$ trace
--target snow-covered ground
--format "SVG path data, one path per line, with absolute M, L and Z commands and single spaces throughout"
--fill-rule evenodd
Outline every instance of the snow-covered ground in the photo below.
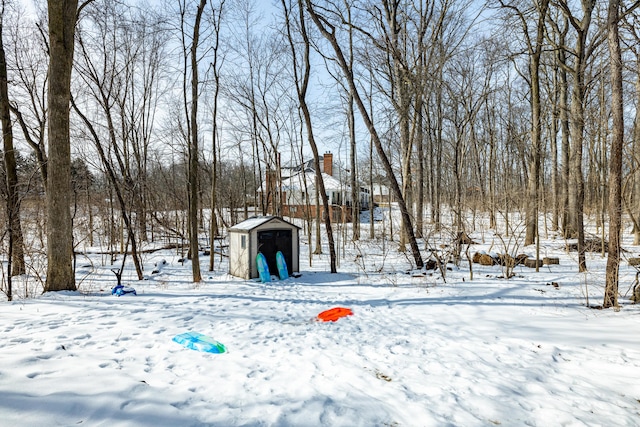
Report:
M 143 282 L 134 281 L 132 271 L 125 272 L 124 283 L 134 287 L 138 295 L 111 296 L 116 277 L 96 258 L 92 268 L 87 267 L 78 293 L 54 293 L 0 304 L 0 426 L 256 426 L 640 426 L 640 307 L 625 299 L 636 272 L 624 262 L 621 271 L 621 311 L 587 308 L 587 291 L 592 305 L 601 303 L 606 259 L 590 253 L 588 274 L 577 273 L 575 255 L 563 251 L 564 241 L 543 240 L 543 256 L 558 256 L 561 263 L 536 270 L 518 266 L 512 279 L 501 279 L 501 267 L 474 265 L 472 281 L 466 261 L 448 271 L 445 283 L 437 271 L 424 275 L 408 274 L 407 256 L 395 252 L 396 245 L 361 241 L 357 248 L 346 243 L 338 274 L 329 274 L 327 255 L 316 257 L 309 268 L 307 246 L 302 244 L 301 277 L 266 284 L 229 277 L 226 261 L 217 259 L 216 272 L 205 272 L 202 284 L 190 282 L 191 266 L 181 264 L 170 250 L 145 256 L 145 270 L 151 272 L 156 262 L 165 258 L 167 265 Z M 188 331 L 204 333 L 223 343 L 228 351 L 222 355 L 191 351 L 172 341 L 173 336 Z M 330 324 L 313 321 L 319 312 L 337 306 L 352 308 L 354 315 Z M 470 247 L 472 252 L 497 250 L 491 235 L 474 236 L 485 243 Z

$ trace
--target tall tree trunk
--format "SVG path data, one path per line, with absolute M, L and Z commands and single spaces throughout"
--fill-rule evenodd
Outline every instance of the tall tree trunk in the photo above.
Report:
M 558 147 L 558 140 L 559 110 L 557 93 L 559 76 L 559 68 L 557 64 L 553 64 L 553 82 L 551 88 L 557 95 L 552 96 L 553 101 L 552 113 L 550 121 L 550 128 L 549 132 L 551 157 L 551 182 L 553 202 L 552 203 L 552 223 L 551 227 L 553 231 L 557 231 L 559 227 L 560 191 L 559 170 Z
M 636 213 L 640 210 L 640 108 L 636 108 L 633 126 L 633 163 L 632 163 L 634 172 L 633 199 Z M 636 105 L 640 105 L 640 54 L 636 53 L 636 74 L 635 91 Z M 640 229 L 634 221 L 634 227 L 633 231 L 634 239 L 634 245 L 640 245 Z
M 566 1 L 562 0 L 559 4 L 571 24 L 576 32 L 575 43 L 575 48 L 573 52 L 574 64 L 571 70 L 573 77 L 573 88 L 572 92 L 570 130 L 572 146 L 570 148 L 570 169 L 569 174 L 570 180 L 569 189 L 568 224 L 567 236 L 577 237 L 578 259 L 579 271 L 583 272 L 587 270 L 584 240 L 584 200 L 585 186 L 582 165 L 584 139 L 585 117 L 584 107 L 586 95 L 586 72 L 588 55 L 587 50 L 587 38 L 592 19 L 593 11 L 596 4 L 595 0 L 581 0 L 582 12 L 582 18 L 578 19 L 573 15 Z
M 3 40 L 4 36 L 4 23 L 5 1 L 3 0 L 1 5 L 2 9 L 0 16 L 0 120 L 2 127 L 4 163 L 5 165 L 7 198 L 6 202 L 8 231 L 10 236 L 10 251 L 8 255 L 11 259 L 9 277 L 25 273 L 24 247 L 20 215 L 20 196 L 18 192 L 18 180 L 16 158 L 14 148 L 12 126 L 10 115 L 8 88 L 7 66 Z
M 529 33 L 529 20 L 526 14 L 511 4 L 506 4 L 501 0 L 502 7 L 510 9 L 515 13 L 521 23 L 526 42 L 526 47 L 528 51 L 530 89 L 531 93 L 530 101 L 531 119 L 531 150 L 527 188 L 525 227 L 526 231 L 524 245 L 533 244 L 536 240 L 538 229 L 539 187 L 540 183 L 542 146 L 541 137 L 542 130 L 540 82 L 540 62 L 545 34 L 545 23 L 549 4 L 549 0 L 536 1 L 535 10 L 537 20 L 535 33 L 532 37 Z
M 415 142 L 418 160 L 417 161 L 417 169 L 416 222 L 416 236 L 420 238 L 424 237 L 424 200 L 425 196 L 424 191 L 425 166 L 424 145 L 424 122 L 423 118 L 424 98 L 423 98 L 422 90 L 417 94 L 415 110 L 415 119 L 416 135 Z
M 427 65 L 432 52 L 427 53 L 427 44 L 424 39 L 430 19 L 427 15 L 425 8 L 421 1 L 418 9 L 420 14 L 420 21 L 417 44 L 417 68 L 415 80 L 415 89 L 416 95 L 414 110 L 414 131 L 415 139 L 414 143 L 417 151 L 417 180 L 416 187 L 417 193 L 415 197 L 416 206 L 415 215 L 415 222 L 416 235 L 419 239 L 424 237 L 425 191 L 425 167 L 426 163 L 425 154 L 425 113 L 426 87 Z
M 387 26 L 385 33 L 390 64 L 393 89 L 391 100 L 399 120 L 398 127 L 401 156 L 401 192 L 411 218 L 413 206 L 411 160 L 413 148 L 413 142 L 410 136 L 410 116 L 412 99 L 413 77 L 408 69 L 406 51 L 399 34 L 407 31 L 403 26 L 406 22 L 399 23 L 400 1 L 382 1 L 383 10 Z M 409 233 L 405 228 L 408 224 L 403 221 L 400 232 L 399 251 L 405 251 Z
M 496 135 L 496 129 L 495 110 L 493 107 L 489 108 L 487 102 L 487 125 L 489 132 L 489 151 L 488 166 L 489 208 L 489 229 L 495 229 L 497 221 L 496 214 L 497 209 L 496 202 Z
M 372 241 L 375 237 L 375 228 L 374 209 L 375 205 L 374 194 L 374 172 L 373 145 L 374 145 L 372 136 L 369 140 L 369 188 L 370 192 L 369 211 L 369 237 Z M 368 97 L 368 106 L 371 118 L 374 116 L 373 103 L 373 77 L 368 80 L 370 85 L 369 92 L 372 95 Z M 381 193 L 380 197 L 382 197 Z
M 573 74 L 576 81 L 572 96 L 571 107 L 571 114 L 570 131 L 572 143 L 570 150 L 569 192 L 569 202 L 568 211 L 569 217 L 568 226 L 570 231 L 567 235 L 578 238 L 578 259 L 579 271 L 586 271 L 586 260 L 584 246 L 584 178 L 582 170 L 583 140 L 584 142 L 584 124 L 583 89 L 579 89 L 584 86 L 584 74 L 581 72 L 577 72 Z
M 360 188 L 357 175 L 356 154 L 357 149 L 355 127 L 355 118 L 353 100 L 352 94 L 348 94 L 348 112 L 347 110 L 349 126 L 350 148 L 350 152 L 349 156 L 350 164 L 351 208 L 352 213 L 351 217 L 352 223 L 352 240 L 356 241 L 360 239 Z
M 200 24 L 204 8 L 206 4 L 206 0 L 201 0 L 198 6 L 194 24 L 192 45 L 191 46 L 191 110 L 190 114 L 191 126 L 191 136 L 189 148 L 189 219 L 190 230 L 189 233 L 189 243 L 192 266 L 193 283 L 197 283 L 202 281 L 199 259 L 198 220 L 198 207 L 199 203 L 198 190 L 198 161 L 199 157 L 198 140 L 197 114 L 198 110 L 198 90 L 199 86 L 198 75 L 198 65 L 197 50 L 199 42 L 200 28 Z
M 347 96 L 347 117 L 349 129 L 350 152 L 349 156 L 350 164 L 351 207 L 352 215 L 352 240 L 356 241 L 360 239 L 360 187 L 358 182 L 356 160 L 356 153 L 357 149 L 356 138 L 355 118 L 353 94 L 349 92 Z M 354 55 L 353 50 L 353 30 L 349 26 L 349 67 L 353 68 Z M 348 20 L 351 23 L 351 7 L 346 3 Z
M 48 166 L 46 199 L 47 203 L 47 256 L 48 262 L 45 292 L 53 291 L 76 290 L 75 278 L 72 261 L 73 257 L 73 232 L 70 208 L 71 198 L 70 167 L 71 163 L 69 121 L 70 85 L 74 51 L 74 38 L 78 4 L 78 0 L 48 0 L 50 56 L 48 72 L 49 79 L 48 98 Z
M 219 233 L 218 223 L 216 214 L 217 202 L 218 157 L 217 153 L 217 111 L 218 101 L 217 97 L 218 91 L 219 81 L 217 81 L 214 97 L 213 116 L 212 145 L 212 160 L 210 206 L 210 246 L 209 267 L 209 271 L 214 271 L 215 244 L 215 240 Z M 246 195 L 246 180 L 243 172 L 243 188 L 245 191 L 242 193 Z M 246 213 L 247 205 L 245 196 L 243 200 L 245 208 L 245 220 L 247 216 Z
M 568 108 L 569 110 L 567 72 L 563 67 L 566 63 L 566 53 L 560 48 L 557 55 L 560 64 L 559 99 L 559 117 L 561 133 L 561 150 L 562 154 L 561 165 L 562 166 L 561 173 L 562 178 L 561 183 L 561 191 L 562 197 L 560 209 L 561 215 L 561 227 L 565 238 L 569 237 L 571 232 L 569 212 L 569 197 L 570 173 L 570 156 L 571 146 L 570 142 L 569 119 Z M 564 44 L 564 36 L 560 42 Z
M 556 71 L 554 78 L 555 90 L 557 94 L 557 119 L 561 135 L 560 146 L 561 156 L 559 168 L 559 193 L 558 208 L 559 220 L 563 235 L 565 239 L 570 238 L 574 231 L 571 225 L 569 188 L 571 176 L 570 152 L 572 148 L 570 144 L 569 103 L 568 69 L 566 44 L 569 27 L 569 19 L 565 11 L 562 21 L 562 26 L 550 18 L 549 22 L 554 35 L 552 39 L 555 47 L 554 67 Z
M 441 228 L 441 215 L 443 170 L 442 166 L 444 140 L 443 135 L 444 131 L 443 127 L 444 117 L 443 97 L 444 83 L 444 64 L 438 64 L 435 93 L 436 99 L 435 136 L 434 141 L 433 139 L 435 155 L 430 156 L 430 168 L 432 172 L 435 171 L 432 184 L 432 221 L 437 231 Z
M 219 5 L 218 12 L 214 11 L 214 20 L 215 42 L 213 48 L 213 57 L 212 68 L 215 86 L 213 98 L 212 131 L 212 161 L 210 207 L 211 211 L 210 216 L 210 246 L 209 271 L 214 271 L 215 243 L 215 239 L 219 233 L 217 217 L 216 213 L 217 205 L 218 154 L 217 133 L 218 108 L 220 87 L 220 72 L 218 63 L 219 59 L 220 39 L 221 27 L 220 27 L 225 0 L 222 0 Z M 241 167 L 243 179 L 243 194 L 246 195 L 246 179 L 244 175 L 244 162 L 241 160 Z M 243 202 L 245 214 L 245 220 L 247 217 L 247 203 L 246 196 L 243 196 Z
M 322 212 L 320 208 L 320 192 L 318 183 L 317 174 L 314 180 L 314 201 L 315 231 L 315 248 L 313 254 L 317 255 L 322 254 L 321 223 L 321 218 Z
M 526 231 L 524 245 L 531 245 L 535 242 L 538 231 L 538 216 L 539 194 L 541 155 L 541 122 L 540 91 L 538 69 L 535 73 L 531 75 L 532 89 L 531 99 L 532 107 L 532 123 L 531 136 L 532 140 L 530 170 L 527 186 L 526 217 L 525 223 L 526 227 Z M 539 65 L 539 61 L 535 61 Z
M 618 26 L 619 18 L 620 0 L 609 0 L 607 22 L 608 45 L 610 56 L 611 84 L 611 107 L 612 129 L 609 183 L 609 242 L 606 272 L 606 283 L 603 308 L 617 307 L 618 281 L 620 258 L 620 246 L 622 203 L 621 189 L 622 185 L 622 157 L 624 138 L 623 98 L 622 59 Z

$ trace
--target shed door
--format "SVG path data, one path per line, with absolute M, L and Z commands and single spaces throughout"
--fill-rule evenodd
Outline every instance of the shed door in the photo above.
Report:
M 283 254 L 286 262 L 289 275 L 292 273 L 292 230 L 265 230 L 263 231 L 258 231 L 258 251 L 263 253 L 267 261 L 270 274 L 278 275 L 276 260 L 276 255 L 277 251 L 281 251 Z

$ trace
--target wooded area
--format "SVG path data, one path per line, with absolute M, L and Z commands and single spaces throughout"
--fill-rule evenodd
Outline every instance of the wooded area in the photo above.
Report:
M 397 243 L 419 270 L 430 256 L 434 233 L 448 232 L 450 243 L 476 228 L 480 217 L 505 236 L 522 234 L 522 245 L 536 245 L 540 233 L 559 232 L 564 239 L 576 239 L 579 271 L 587 271 L 588 229 L 599 231 L 600 251 L 608 256 L 605 307 L 616 306 L 621 233 L 629 230 L 640 245 L 640 15 L 637 2 L 618 0 L 504 0 L 483 2 L 468 0 L 400 0 L 342 1 L 280 0 L 268 6 L 253 0 L 114 1 L 109 0 L 26 2 L 3 0 L 0 27 L 0 116 L 3 132 L 3 253 L 7 255 L 5 292 L 11 300 L 11 277 L 26 273 L 46 279 L 45 291 L 75 289 L 73 254 L 97 247 L 111 255 L 128 252 L 141 280 L 140 249 L 151 242 L 189 246 L 188 256 L 197 261 L 202 246 L 211 246 L 209 269 L 214 270 L 214 239 L 224 235 L 225 229 L 252 215 L 293 215 L 291 179 L 283 170 L 313 171 L 301 174 L 303 228 L 316 253 L 329 249 L 332 272 L 337 272 L 336 223 L 350 222 L 348 240 L 390 238 L 378 234 L 371 219 L 368 232 L 360 223 L 360 212 L 384 201 L 398 207 L 401 220 Z M 321 151 L 334 151 L 341 190 L 332 189 Z M 193 281 L 201 281 L 200 262 L 193 262 Z

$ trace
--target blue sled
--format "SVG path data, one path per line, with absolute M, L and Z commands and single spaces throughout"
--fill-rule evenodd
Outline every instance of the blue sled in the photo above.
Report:
M 130 294 L 137 295 L 137 294 L 134 288 L 130 287 L 126 287 L 122 285 L 116 285 L 112 290 L 112 295 L 121 296 L 126 294 Z
M 256 265 L 259 276 L 262 283 L 267 283 L 271 282 L 271 277 L 268 266 L 267 261 L 263 253 L 258 252 L 256 259 Z
M 289 276 L 288 271 L 287 265 L 283 254 L 281 251 L 277 251 L 276 256 L 276 262 L 279 275 L 280 279 L 283 280 L 288 279 Z

